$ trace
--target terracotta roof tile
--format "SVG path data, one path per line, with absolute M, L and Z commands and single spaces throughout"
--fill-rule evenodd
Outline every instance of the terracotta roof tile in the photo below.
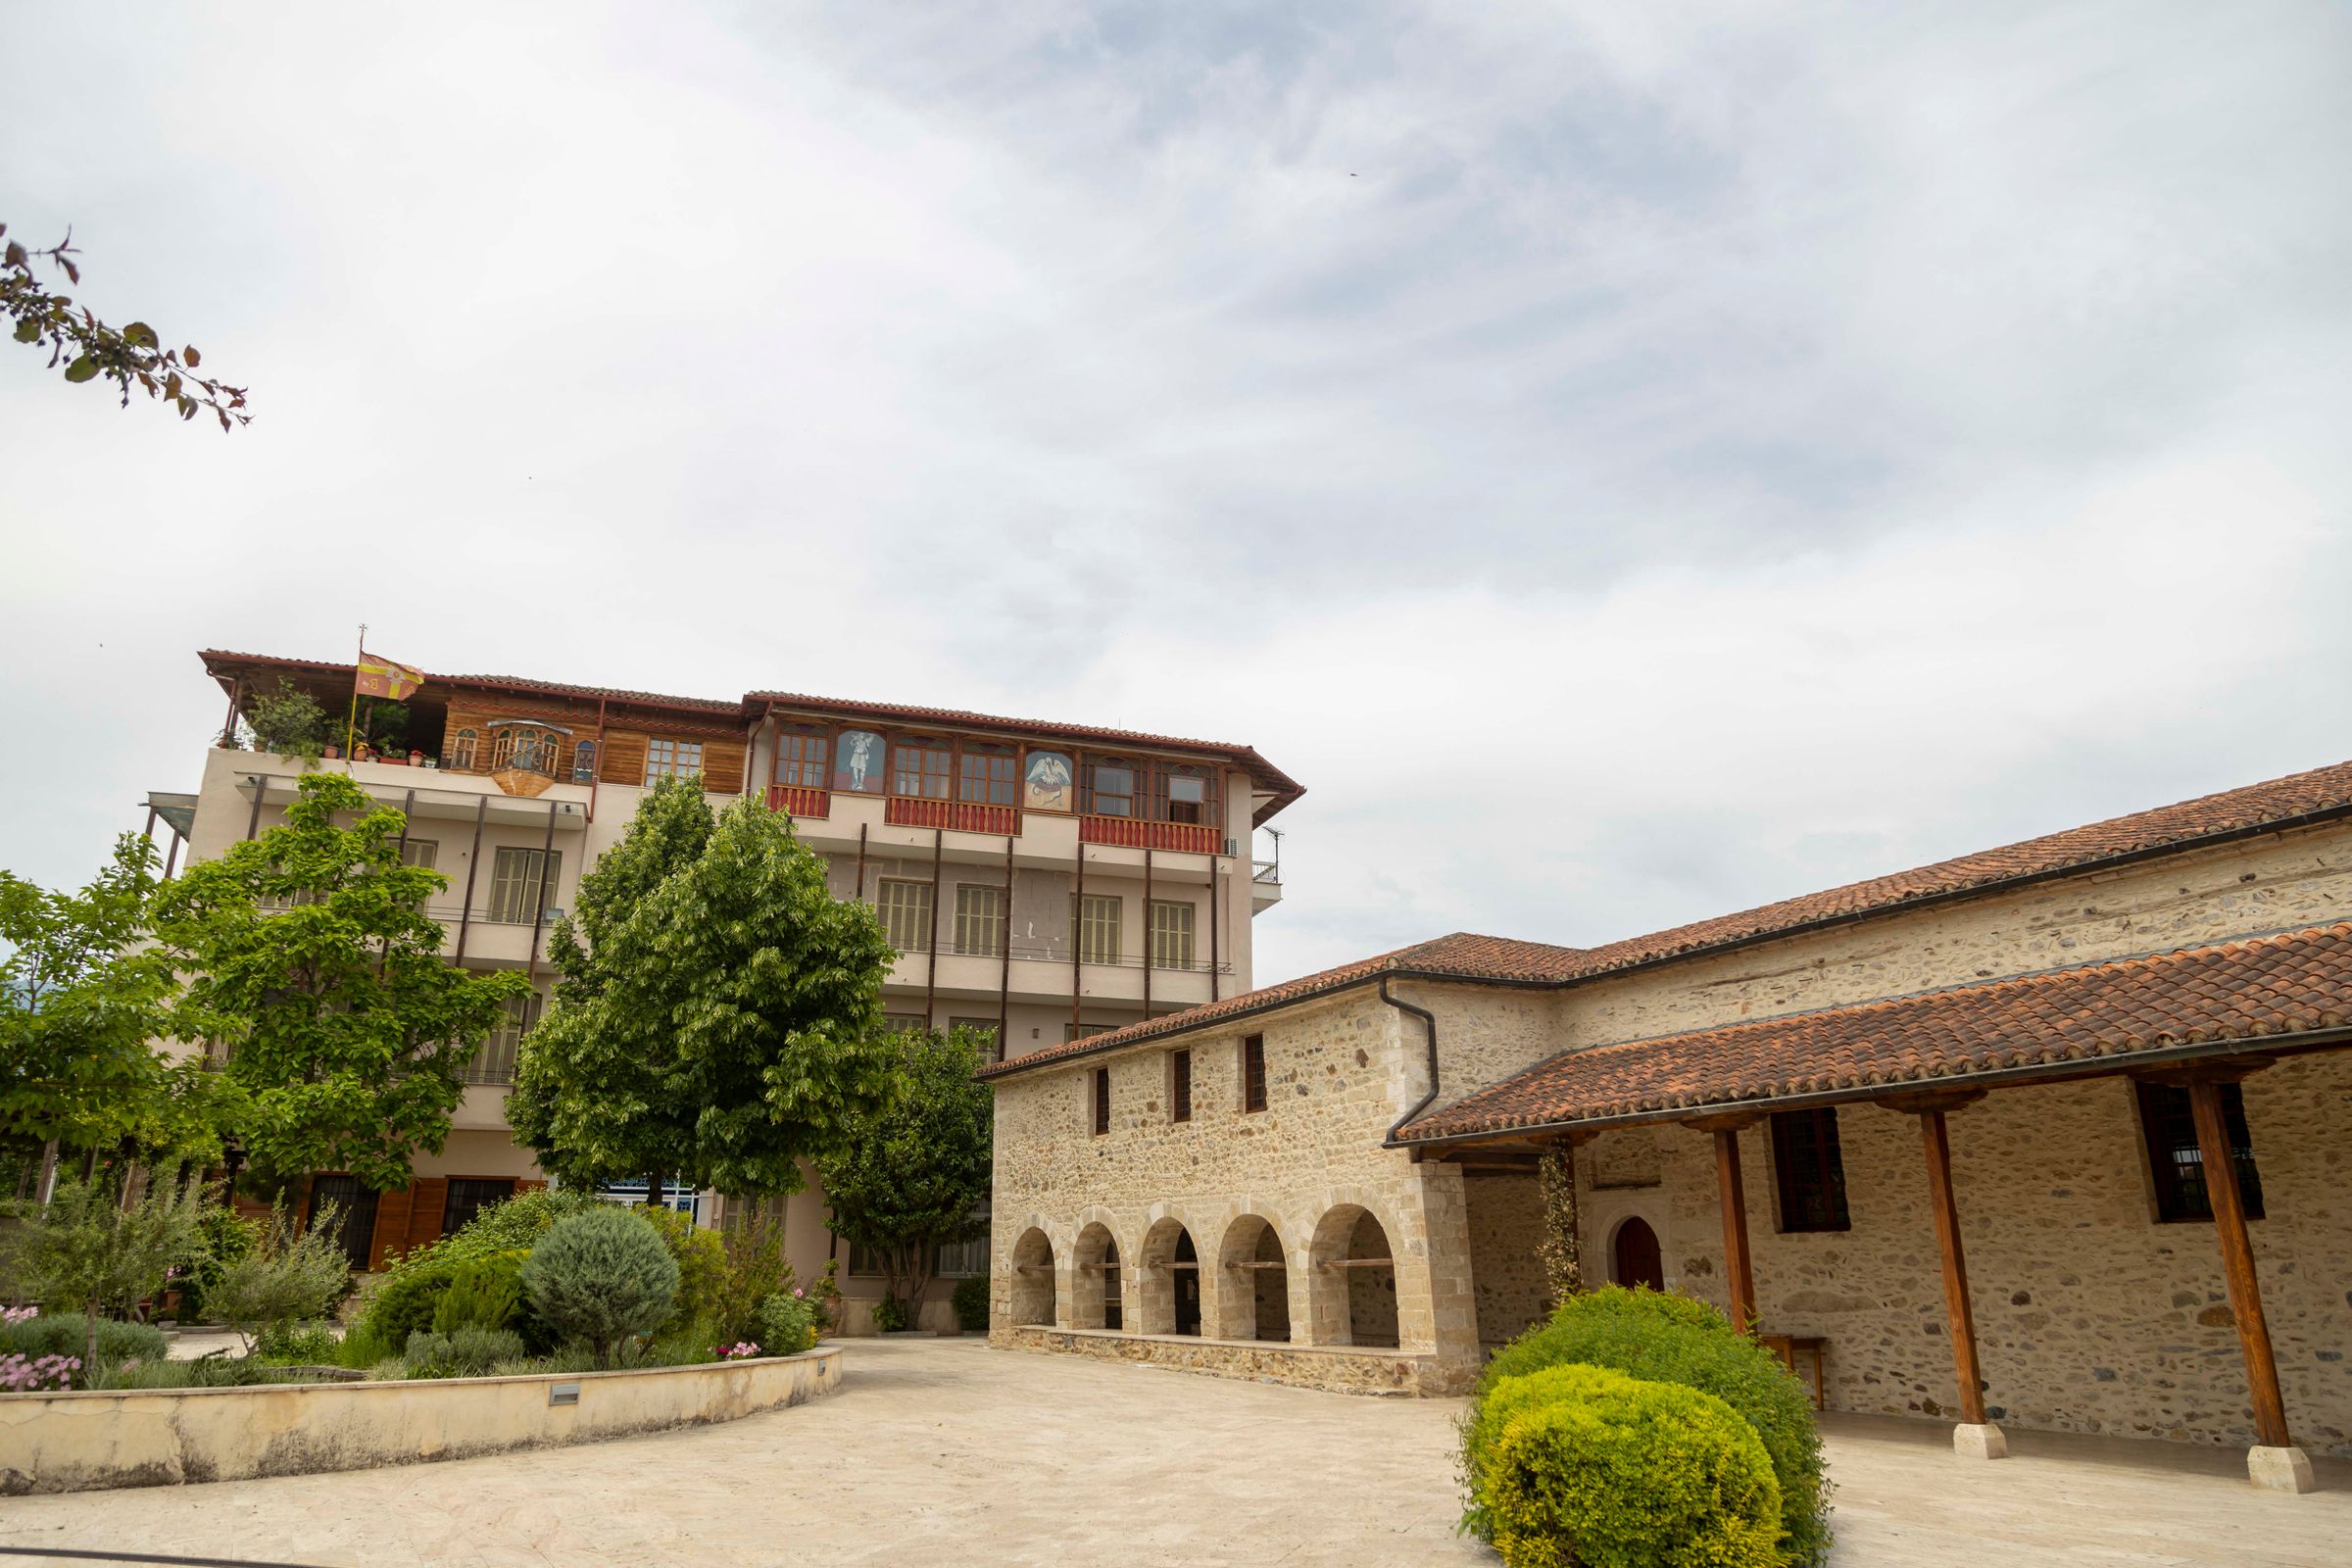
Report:
M 1668 1036 L 1570 1051 L 1404 1126 L 1398 1140 L 1408 1143 L 1505 1134 L 1667 1111 L 1726 1108 L 1766 1099 L 1914 1086 L 1987 1072 L 2091 1063 L 2173 1047 L 2262 1042 L 2270 1038 L 2352 1026 L 2352 923 L 2341 923 Z
M 1831 923 L 1881 914 L 2022 880 L 2048 878 L 2120 860 L 2182 851 L 2219 838 L 2282 826 L 2304 818 L 2352 813 L 2352 762 L 2343 762 L 1642 936 L 1586 950 L 1460 933 L 1010 1059 L 990 1069 L 992 1076 L 1210 1026 L 1229 1018 L 1375 981 L 1384 973 L 1510 985 L 1565 986 Z
M 428 674 L 428 680 L 592 699 L 607 699 L 738 715 L 743 712 L 743 701 L 683 697 L 622 689 L 588 686 L 501 675 L 466 674 Z M 207 649 L 199 653 L 211 672 L 220 674 L 219 665 L 239 663 L 356 675 L 353 664 Z

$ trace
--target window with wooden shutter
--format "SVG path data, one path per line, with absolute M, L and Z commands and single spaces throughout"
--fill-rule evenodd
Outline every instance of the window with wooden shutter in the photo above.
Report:
M 1081 962 L 1115 965 L 1121 961 L 1121 926 L 1123 922 L 1123 901 L 1118 895 L 1072 896 L 1071 906 L 1074 935 Z
M 533 923 L 554 901 L 560 880 L 562 853 L 511 847 L 496 850 L 488 909 L 483 917 L 491 922 Z
M 1195 906 L 1190 902 L 1152 901 L 1150 910 L 1151 931 L 1150 961 L 1153 968 L 1188 970 L 1194 966 Z
M 460 1075 L 465 1083 L 483 1085 L 512 1085 L 520 1040 L 538 1021 L 544 1001 L 538 994 L 505 999 L 503 1018 Z
M 888 940 L 902 954 L 927 952 L 930 946 L 933 921 L 932 887 L 927 881 L 885 878 L 880 882 L 877 903 Z
M 993 886 L 965 884 L 956 888 L 955 918 L 955 951 L 960 955 L 995 957 L 1003 955 L 1006 922 L 1003 888 Z
M 1776 1182 L 1780 1202 L 1779 1227 L 1782 1232 L 1845 1231 L 1849 1226 L 1837 1113 L 1833 1106 L 1772 1114 L 1770 1121 Z

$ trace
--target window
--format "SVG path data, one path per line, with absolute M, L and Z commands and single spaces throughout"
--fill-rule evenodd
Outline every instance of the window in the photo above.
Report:
M 1108 1067 L 1098 1067 L 1093 1074 L 1093 1130 L 1096 1136 L 1107 1135 L 1110 1123 L 1110 1076 Z
M 886 1013 L 884 1019 L 886 1029 L 894 1033 L 923 1032 L 929 1028 L 928 1018 L 921 1014 L 900 1013 Z
M 1836 1108 L 1824 1108 L 1775 1113 L 1770 1118 L 1774 1164 L 1780 1203 L 1781 1232 L 1845 1231 L 1849 1225 Z
M 1120 930 L 1123 920 L 1123 900 L 1117 895 L 1087 895 L 1072 898 L 1072 915 L 1081 963 L 1118 964 L 1121 954 Z
M 1015 803 L 1017 759 L 1008 753 L 967 751 L 960 759 L 959 800 L 969 803 L 1009 807 Z
M 578 785 L 592 784 L 596 781 L 597 744 L 593 741 L 581 741 L 574 747 L 571 782 Z
M 950 1027 L 967 1029 L 986 1038 L 991 1055 L 1002 1060 L 1003 1054 L 999 1037 L 999 1021 L 997 1017 L 951 1016 L 949 1020 Z
M 441 1232 L 445 1236 L 452 1235 L 473 1221 L 482 1209 L 504 1201 L 514 1196 L 515 1184 L 513 1178 L 499 1179 L 459 1178 L 450 1180 L 446 1194 Z
M 1244 1112 L 1263 1111 L 1267 1104 L 1266 1081 L 1263 1037 L 1255 1034 L 1244 1038 L 1241 1054 L 1243 1105 Z
M 1126 763 L 1090 761 L 1087 766 L 1087 787 L 1088 801 L 1084 809 L 1095 814 L 1125 817 L 1134 815 L 1135 770 Z
M 1175 770 L 1166 777 L 1165 819 L 1171 822 L 1199 824 L 1207 820 L 1207 779 L 1202 775 L 1187 770 Z
M 1004 890 L 992 885 L 958 885 L 956 891 L 955 932 L 955 950 L 957 954 L 992 957 L 1003 956 L 1005 936 L 1005 915 Z
M 2210 1220 L 2213 1214 L 2187 1089 L 2141 1083 L 2135 1086 L 2157 1200 L 2159 1221 L 2166 1223 Z M 2235 1166 L 2244 1211 L 2248 1220 L 2264 1217 L 2264 1203 L 2239 1084 L 2231 1083 L 2221 1087 L 2225 1128 Z
M 535 923 L 556 897 L 560 880 L 562 853 L 518 848 L 501 848 L 496 851 L 489 906 L 484 917 L 493 922 Z
M 827 740 L 824 735 L 785 730 L 779 734 L 774 780 L 779 785 L 811 788 L 824 788 L 827 780 Z
M 1189 1122 L 1192 1116 L 1192 1058 L 1190 1050 L 1178 1050 L 1170 1053 L 1170 1091 L 1171 1120 L 1178 1123 Z
M 648 740 L 644 782 L 649 787 L 665 777 L 687 777 L 703 771 L 702 742 L 655 738 Z
M 563 741 L 555 731 L 530 725 L 513 725 L 499 729 L 494 741 L 492 766 L 500 770 L 513 769 L 539 773 L 551 777 L 557 773 Z
M 880 1252 L 864 1244 L 853 1243 L 850 1249 L 848 1273 L 853 1277 L 870 1278 L 884 1276 L 887 1272 L 884 1259 Z
M 504 1018 L 462 1071 L 462 1081 L 471 1084 L 512 1085 L 520 1039 L 538 1022 L 544 1001 L 539 995 L 506 999 Z
M 1189 903 L 1153 901 L 1150 908 L 1151 935 L 1150 950 L 1152 967 L 1164 969 L 1191 969 L 1194 964 L 1195 906 Z
M 1062 1026 L 1062 1040 L 1066 1043 L 1107 1032 L 1121 1026 L 1115 1023 L 1087 1021 L 1080 1023 L 1064 1022 Z
M 405 865 L 417 868 L 434 869 L 437 858 L 437 841 L 410 839 L 401 848 L 401 862 Z
M 928 882 L 885 878 L 879 883 L 878 906 L 889 941 L 902 955 L 928 951 L 933 929 L 932 888 Z
M 952 753 L 945 742 L 925 740 L 899 741 L 893 748 L 893 792 L 899 796 L 942 800 L 949 800 Z
M 449 749 L 447 763 L 452 770 L 469 771 L 475 769 L 478 745 L 478 735 L 475 729 L 468 727 L 459 729 Z
M 989 1239 L 984 1235 L 969 1241 L 940 1244 L 937 1249 L 935 1275 L 944 1279 L 959 1279 L 985 1276 L 988 1272 Z

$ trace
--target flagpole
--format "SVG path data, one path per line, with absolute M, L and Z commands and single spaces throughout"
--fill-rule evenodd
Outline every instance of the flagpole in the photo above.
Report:
M 357 685 L 365 660 L 365 641 L 366 625 L 362 622 L 360 629 L 358 658 L 355 663 L 354 685 L 347 721 L 347 734 L 344 755 L 347 760 L 353 759 L 356 724 Z

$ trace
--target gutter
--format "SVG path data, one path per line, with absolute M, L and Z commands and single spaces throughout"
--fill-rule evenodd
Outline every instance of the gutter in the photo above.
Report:
M 1727 954 L 1826 930 L 2078 876 L 2087 875 L 2273 834 L 2282 834 L 2352 817 L 2352 801 L 2288 817 L 2229 829 L 1953 889 L 1947 889 L 1630 961 L 1594 971 L 1556 978 L 1483 976 L 1401 967 L 1378 971 L 1317 990 L 1266 1002 L 1139 1038 L 1062 1054 L 1033 1064 L 1036 1069 L 1052 1068 L 1096 1054 L 1195 1032 L 1297 1004 L 1339 995 L 1378 980 L 1384 987 L 1389 978 L 1518 990 L 1562 990 Z M 1029 1066 L 1027 1057 L 1011 1057 L 983 1076 L 1008 1076 Z
M 1403 1113 L 1389 1129 L 1384 1139 L 1383 1148 L 1400 1148 L 1397 1136 L 1402 1127 L 1416 1118 L 1435 1101 L 1440 1091 L 1440 1070 L 1437 1019 L 1431 1011 L 1392 996 L 1389 989 L 1390 977 L 1383 974 L 1379 988 L 1379 1000 L 1391 1007 L 1419 1018 L 1425 1026 L 1428 1055 L 1428 1091 L 1417 1103 Z
M 1685 1121 L 1696 1116 L 1752 1111 L 1760 1113 L 1870 1102 L 1888 1096 L 1954 1087 L 1998 1087 L 2124 1075 L 2145 1064 L 2154 1066 L 2227 1056 L 2300 1054 L 2352 1044 L 2352 1025 L 2272 1036 L 2249 1036 L 2231 1040 L 2119 1053 L 2109 1057 L 2042 1062 L 2017 1067 L 1922 1077 L 1834 1090 L 1812 1091 L 1731 1101 L 1718 1101 L 1605 1116 L 1563 1119 L 1509 1128 L 1399 1140 L 1393 1128 L 1383 1149 L 1433 1150 L 1557 1136 L 1573 1130 L 1597 1132 L 1621 1127 Z

